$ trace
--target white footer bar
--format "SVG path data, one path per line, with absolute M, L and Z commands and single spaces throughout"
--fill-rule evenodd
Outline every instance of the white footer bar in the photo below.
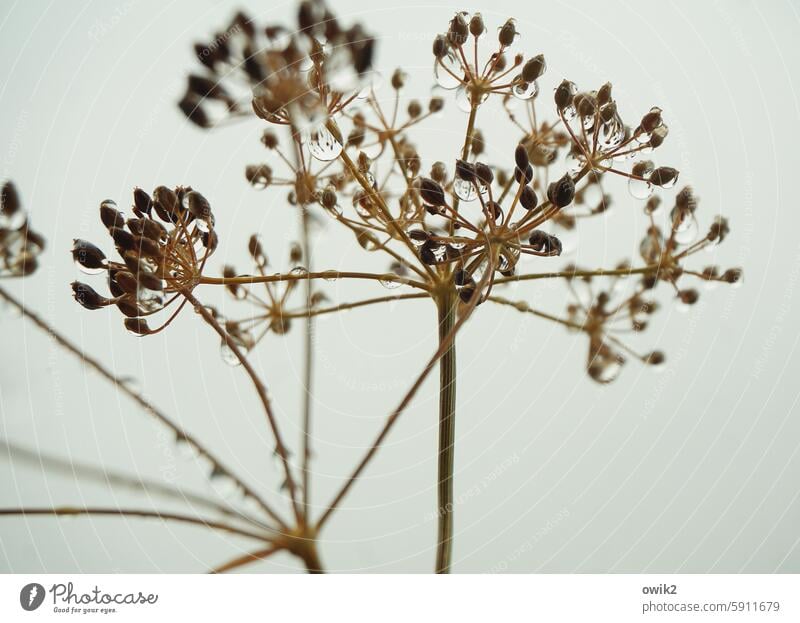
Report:
M 410 623 L 433 621 L 452 623 L 463 621 L 612 622 L 643 621 L 800 622 L 800 575 L 458 575 L 443 577 L 416 575 L 329 576 L 261 575 L 200 576 L 195 575 L 0 575 L 0 621 L 148 621 L 220 621 L 226 623 L 253 621 L 328 621 Z

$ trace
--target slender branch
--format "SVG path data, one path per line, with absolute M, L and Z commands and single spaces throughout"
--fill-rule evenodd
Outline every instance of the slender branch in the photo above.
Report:
M 58 332 L 36 313 L 30 310 L 0 286 L 0 297 L 9 303 L 36 326 L 47 334 L 59 345 L 82 361 L 134 401 L 150 415 L 174 432 L 177 439 L 189 444 L 202 456 L 210 462 L 215 470 L 224 474 L 231 479 L 246 496 L 256 501 L 263 511 L 282 528 L 287 528 L 286 523 L 271 507 L 267 502 L 240 479 L 216 457 L 192 436 L 146 399 L 139 393 L 132 390 L 124 380 L 111 372 L 101 363 Z
M 275 546 L 270 546 L 241 556 L 233 559 L 211 570 L 209 573 L 216 574 L 225 573 L 234 569 L 263 560 L 277 552 L 279 548 Z
M 402 300 L 428 298 L 431 296 L 426 293 L 413 293 L 411 294 L 389 295 L 349 303 L 345 303 L 330 307 L 322 308 L 301 312 L 291 312 L 282 314 L 284 318 L 291 318 L 323 315 L 370 305 L 386 302 L 390 302 Z
M 176 513 L 122 508 L 100 507 L 55 507 L 49 508 L 39 507 L 0 508 L 0 516 L 112 516 L 122 518 L 151 518 L 197 525 L 262 541 L 269 541 L 271 537 L 267 534 L 253 532 L 222 522 Z
M 497 304 L 513 307 L 518 311 L 524 313 L 528 313 L 538 317 L 552 321 L 566 326 L 573 329 L 582 330 L 586 329 L 583 325 L 565 320 L 556 316 L 531 308 L 526 302 L 522 301 L 517 302 L 498 296 L 491 296 L 486 299 Z
M 377 281 L 389 281 L 411 286 L 426 291 L 430 289 L 427 284 L 390 273 L 379 274 L 374 273 L 328 270 L 324 271 L 294 274 L 258 275 L 245 275 L 234 277 L 212 277 L 204 276 L 200 278 L 199 283 L 206 285 L 247 285 L 259 283 L 267 283 L 291 281 L 322 279 L 326 280 L 351 279 L 361 279 Z
M 231 350 L 246 371 L 252 382 L 261 402 L 276 443 L 276 449 L 284 469 L 286 480 L 286 485 L 289 491 L 294 512 L 297 522 L 301 521 L 302 516 L 297 502 L 296 485 L 288 461 L 288 452 L 280 434 L 275 416 L 264 384 L 238 345 L 220 325 L 208 309 L 187 290 L 181 290 L 181 294 L 193 305 L 195 309 L 218 334 Z
M 473 312 L 480 299 L 482 289 L 488 282 L 490 276 L 494 269 L 493 264 L 490 262 L 476 289 L 476 293 L 472 297 L 458 320 L 445 338 L 440 343 L 438 348 L 393 412 L 388 417 L 383 427 L 373 442 L 365 455 L 343 485 L 317 523 L 317 530 L 321 529 L 375 455 L 383 442 L 400 416 L 407 407 L 439 360 L 447 350 L 458 332 Z
M 659 264 L 654 264 L 636 268 L 603 269 L 566 271 L 543 273 L 533 273 L 501 278 L 495 280 L 495 284 L 511 283 L 512 282 L 534 280 L 552 278 L 572 278 L 614 276 L 623 276 L 655 272 L 659 270 Z
M 311 427 L 312 393 L 314 354 L 314 327 L 312 315 L 306 315 L 305 320 L 304 347 L 304 383 L 302 399 L 302 409 L 303 415 L 301 449 L 301 474 L 302 516 L 305 523 L 309 523 L 310 479 L 311 442 Z M 313 270 L 310 240 L 310 228 L 308 206 L 304 203 L 300 203 L 301 244 L 307 271 Z M 295 163 L 298 169 L 306 167 L 296 128 L 292 125 L 292 143 L 294 147 Z M 312 280 L 308 278 L 304 280 L 305 289 L 306 308 L 311 308 L 312 290 Z
M 453 523 L 454 506 L 453 501 L 454 458 L 455 452 L 456 382 L 456 363 L 455 340 L 453 339 L 446 348 L 439 362 L 440 374 L 438 463 L 437 489 L 438 493 L 438 525 L 437 538 L 436 573 L 449 573 L 452 555 Z M 454 327 L 457 305 L 453 293 L 448 291 L 437 300 L 439 344 L 444 344 Z
M 0 449 L 6 449 L 9 459 L 23 461 L 36 466 L 88 480 L 114 486 L 114 485 L 150 495 L 156 495 L 189 503 L 222 513 L 227 516 L 247 521 L 261 528 L 268 528 L 260 522 L 232 508 L 219 503 L 207 497 L 159 482 L 128 475 L 103 468 L 51 456 L 0 439 Z

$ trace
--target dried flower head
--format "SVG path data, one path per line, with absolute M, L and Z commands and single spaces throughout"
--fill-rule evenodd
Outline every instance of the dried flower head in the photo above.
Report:
M 174 314 L 156 329 L 150 328 L 147 318 L 175 302 L 182 293 L 191 291 L 200 281 L 205 263 L 217 246 L 217 236 L 214 230 L 214 217 L 208 202 L 201 194 L 188 187 L 178 187 L 173 190 L 160 185 L 150 194 L 139 188 L 134 189 L 132 209 L 133 216 L 126 218 L 113 201 L 107 200 L 100 204 L 100 218 L 111 238 L 120 260 L 110 260 L 100 248 L 85 240 L 75 239 L 72 250 L 73 259 L 83 272 L 89 274 L 106 273 L 110 297 L 102 296 L 85 283 L 75 282 L 71 285 L 75 299 L 88 310 L 114 305 L 126 316 L 125 325 L 131 332 L 141 335 L 151 334 L 161 330 L 173 320 Z
M 45 246 L 44 238 L 30 228 L 27 216 L 23 208 L 17 191 L 13 183 L 8 180 L 0 190 L 0 278 L 7 277 L 22 277 L 30 274 L 35 271 L 38 266 L 38 258 Z

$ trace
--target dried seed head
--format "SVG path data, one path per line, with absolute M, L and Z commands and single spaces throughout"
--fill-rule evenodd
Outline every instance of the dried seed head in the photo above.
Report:
M 328 186 L 322 192 L 320 201 L 323 207 L 329 210 L 335 209 L 338 203 L 338 199 L 335 190 L 332 186 Z
M 106 268 L 106 258 L 104 254 L 98 247 L 87 241 L 80 239 L 74 239 L 73 243 L 72 254 L 73 260 L 81 266 L 89 270 L 99 270 Z
M 562 208 L 568 205 L 573 201 L 575 194 L 575 184 L 570 174 L 566 174 L 557 181 L 550 184 L 548 188 L 548 198 L 552 204 L 559 208 Z
M 261 139 L 262 144 L 268 149 L 272 150 L 276 149 L 279 143 L 279 140 L 275 132 L 270 129 L 266 129 L 263 133 Z
M 743 271 L 739 268 L 733 268 L 725 271 L 722 276 L 722 280 L 728 283 L 732 284 L 740 282 L 743 276 Z
M 521 206 L 525 209 L 530 211 L 536 208 L 538 201 L 537 196 L 532 187 L 525 185 L 521 192 L 519 201 Z
M 517 169 L 523 171 L 527 169 L 530 163 L 528 153 L 526 149 L 522 144 L 518 144 L 515 150 L 515 161 Z
M 515 180 L 520 184 L 524 185 L 530 183 L 533 179 L 533 175 L 534 173 L 532 165 L 528 165 L 524 171 L 518 168 L 515 168 L 514 173 Z
M 494 176 L 492 170 L 489 166 L 485 164 L 480 162 L 475 162 L 475 172 L 476 176 L 480 182 L 487 186 L 491 185 L 494 179 Z
M 665 354 L 661 351 L 654 351 L 644 356 L 644 360 L 646 364 L 653 365 L 659 365 L 663 364 L 665 360 Z
M 717 216 L 711 226 L 707 235 L 707 240 L 711 241 L 715 241 L 719 243 L 723 242 L 730 230 L 728 222 L 724 217 Z
M 259 164 L 257 165 L 247 165 L 245 169 L 245 176 L 249 183 L 254 186 L 261 189 L 266 188 L 272 184 L 272 169 L 266 164 Z
M 0 191 L 0 214 L 9 217 L 12 215 L 17 213 L 21 208 L 21 202 L 15 186 L 12 181 L 7 181 L 2 187 Z
M 121 213 L 116 208 L 116 203 L 110 200 L 105 200 L 100 205 L 100 214 L 101 222 L 108 228 L 122 228 L 125 224 L 125 220 Z
M 432 97 L 429 103 L 429 112 L 434 113 L 441 111 L 444 107 L 444 99 L 440 97 Z
M 112 227 L 109 231 L 119 251 L 122 253 L 129 251 L 133 251 L 136 247 L 134 236 L 129 232 L 121 228 L 116 227 Z
M 419 117 L 422 113 L 422 106 L 418 100 L 412 100 L 408 105 L 407 111 L 409 116 L 413 119 Z
M 435 37 L 433 42 L 432 49 L 434 55 L 437 59 L 441 59 L 447 54 L 448 48 L 447 40 L 445 36 L 440 34 Z
M 74 281 L 71 286 L 74 298 L 80 305 L 89 310 L 95 310 L 109 305 L 111 301 L 97 293 L 95 290 L 85 283 Z
M 476 156 L 480 156 L 485 150 L 485 145 L 483 133 L 479 129 L 475 129 L 472 135 L 471 140 L 471 152 Z
M 677 193 L 675 200 L 675 205 L 680 211 L 694 213 L 697 206 L 697 201 L 690 186 L 686 186 Z
M 499 29 L 498 39 L 501 46 L 507 47 L 512 45 L 517 34 L 514 19 L 508 19 L 503 26 Z
M 402 70 L 398 68 L 394 72 L 391 79 L 391 84 L 393 89 L 398 90 L 402 89 L 405 85 L 406 75 Z
M 534 251 L 553 256 L 561 255 L 562 249 L 562 244 L 558 238 L 541 230 L 534 230 L 531 234 L 529 241 L 529 244 L 533 247 Z
M 660 147 L 662 145 L 668 134 L 668 127 L 663 124 L 653 130 L 650 137 L 649 143 L 651 147 L 656 148 Z
M 184 202 L 190 214 L 196 218 L 196 219 L 205 221 L 212 225 L 213 222 L 213 216 L 210 205 L 206 198 L 203 195 L 196 191 L 189 191 L 184 198 Z
M 451 19 L 448 32 L 448 42 L 454 46 L 463 45 L 467 40 L 469 29 L 464 13 L 459 12 Z
M 649 178 L 650 183 L 660 187 L 670 187 L 676 183 L 679 175 L 679 173 L 676 169 L 669 167 L 657 167 L 651 174 Z
M 471 163 L 457 158 L 456 163 L 455 173 L 458 178 L 472 183 L 476 179 L 475 166 Z
M 124 321 L 124 325 L 126 329 L 133 333 L 141 336 L 150 334 L 151 331 L 145 318 L 126 318 Z
M 661 109 L 657 107 L 653 107 L 648 113 L 644 115 L 640 123 L 640 128 L 646 133 L 651 133 L 658 127 L 662 125 L 662 113 Z
M 442 206 L 446 205 L 446 200 L 444 190 L 437 182 L 432 179 L 423 177 L 420 181 L 420 194 L 423 200 L 428 204 L 432 206 Z
M 432 165 L 430 173 L 431 178 L 442 185 L 446 180 L 447 176 L 447 171 L 446 166 L 442 161 L 437 161 Z
M 560 84 L 556 89 L 554 99 L 557 108 L 562 111 L 567 108 L 572 104 L 574 96 L 575 84 L 565 79 Z
M 546 71 L 546 63 L 543 55 L 539 54 L 526 62 L 522 69 L 522 78 L 525 82 L 530 83 L 538 79 Z
M 612 90 L 612 86 L 610 82 L 606 82 L 605 84 L 601 86 L 597 93 L 597 99 L 598 105 L 602 106 L 608 104 L 612 102 L 611 95 Z
M 694 289 L 686 289 L 678 292 L 678 296 L 682 303 L 689 305 L 693 305 L 698 301 L 699 297 L 699 292 Z
M 142 189 L 137 187 L 134 190 L 134 201 L 133 210 L 138 216 L 142 217 L 147 215 L 149 216 L 152 210 L 152 201 L 148 193 Z
M 592 117 L 597 109 L 597 100 L 592 94 L 586 93 L 580 93 L 576 95 L 575 94 L 573 102 L 578 113 L 582 117 Z
M 253 259 L 259 267 L 265 267 L 268 262 L 259 238 L 258 234 L 252 234 L 248 242 L 248 251 Z
M 475 13 L 470 20 L 469 25 L 469 30 L 471 35 L 476 38 L 480 37 L 486 30 L 486 28 L 482 17 L 480 13 Z

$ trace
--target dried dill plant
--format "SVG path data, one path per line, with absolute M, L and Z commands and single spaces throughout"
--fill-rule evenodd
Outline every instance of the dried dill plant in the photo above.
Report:
M 241 12 L 210 42 L 195 46 L 201 69 L 190 77 L 179 107 L 200 128 L 214 128 L 236 118 L 254 115 L 264 122 L 259 138 L 266 150 L 265 162 L 247 165 L 244 177 L 256 188 L 281 193 L 298 215 L 301 240 L 291 250 L 287 271 L 269 271 L 264 242 L 256 232 L 247 243 L 255 271 L 245 275 L 226 265 L 218 277 L 205 266 L 219 244 L 210 202 L 194 188 L 157 186 L 151 193 L 135 189 L 128 218 L 109 200 L 100 205 L 100 216 L 117 256 L 113 259 L 89 241 L 75 240 L 72 256 L 84 272 L 105 276 L 108 295 L 81 281 L 71 284 L 76 301 L 89 310 L 116 306 L 130 332 L 146 337 L 166 329 L 188 303 L 216 334 L 227 362 L 243 367 L 260 398 L 283 473 L 286 509 L 276 509 L 228 469 L 200 442 L 129 388 L 121 388 L 176 434 L 176 440 L 208 460 L 212 477 L 226 478 L 241 495 L 240 501 L 200 499 L 209 517 L 127 509 L 81 508 L 8 509 L 2 513 L 142 515 L 195 523 L 245 536 L 260 543 L 251 553 L 222 564 L 217 571 L 228 571 L 285 550 L 298 557 L 310 572 L 323 571 L 316 538 L 370 462 L 429 374 L 439 368 L 438 532 L 435 571 L 449 572 L 453 540 L 453 475 L 456 411 L 456 336 L 470 317 L 487 305 L 507 306 L 565 327 L 588 338 L 586 372 L 596 383 L 612 383 L 630 358 L 655 367 L 666 359 L 660 350 L 639 354 L 623 338 L 646 329 L 650 316 L 666 301 L 690 306 L 699 299 L 690 279 L 739 283 L 741 269 L 691 268 L 691 256 L 726 239 L 729 224 L 719 217 L 700 235 L 696 197 L 688 186 L 677 192 L 673 206 L 664 211 L 654 190 L 676 186 L 679 172 L 648 160 L 669 134 L 660 109 L 653 108 L 626 124 L 608 83 L 585 91 L 566 79 L 555 85 L 551 96 L 539 88 L 546 70 L 544 55 L 525 56 L 512 18 L 490 35 L 480 14 L 457 13 L 432 45 L 435 82 L 454 93 L 457 106 L 465 112 L 465 129 L 455 162 L 432 162 L 417 152 L 412 133 L 445 108 L 442 97 L 400 105 L 406 77 L 400 69 L 391 74 L 389 104 L 374 94 L 374 39 L 359 25 L 344 27 L 320 1 L 301 2 L 296 28 L 257 25 Z M 313 318 L 347 309 L 420 298 L 430 298 L 437 311 L 439 345 L 336 495 L 316 515 L 311 502 Z M 594 270 L 571 265 L 559 271 L 543 271 L 541 259 L 562 254 L 561 233 L 578 227 L 582 220 L 605 213 L 612 200 L 602 189 L 605 176 L 624 177 L 635 200 L 642 200 L 648 223 L 637 261 Z M 306 362 L 301 446 L 295 463 L 276 422 L 265 383 L 249 363 L 248 354 L 269 334 L 283 335 L 299 322 L 304 326 Z M 322 213 L 352 233 L 355 245 L 386 258 L 386 273 L 374 273 L 351 267 L 313 267 L 309 231 Z M 499 163 L 485 161 L 485 138 L 477 126 L 484 102 L 498 97 L 519 137 Z M 564 315 L 552 315 L 502 295 L 507 283 L 557 279 L 565 284 Z M 372 281 L 394 291 L 364 300 L 330 303 L 316 284 L 325 279 Z M 216 285 L 247 307 L 240 318 L 225 318 L 201 297 Z M 28 310 L 25 314 L 111 382 L 117 379 Z M 118 482 L 176 497 L 186 493 L 117 474 Z M 661 304 L 654 299 L 658 289 L 668 291 Z M 618 284 L 624 280 L 630 285 L 622 295 Z

